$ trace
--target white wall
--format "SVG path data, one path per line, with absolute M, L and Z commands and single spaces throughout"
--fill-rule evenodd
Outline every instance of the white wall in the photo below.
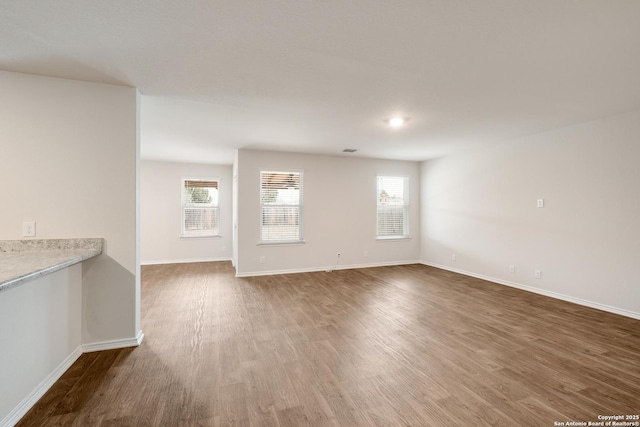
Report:
M 232 263 L 234 267 L 237 265 L 238 255 L 238 234 L 237 230 L 238 212 L 238 197 L 239 199 L 238 190 L 238 150 L 236 150 L 234 154 L 234 159 L 232 168 L 233 172 L 232 197 Z
M 341 252 L 340 266 L 379 265 L 416 262 L 419 256 L 419 163 L 411 162 L 367 159 L 249 150 L 239 150 L 237 162 L 238 178 L 238 250 L 237 275 L 265 274 L 283 272 L 319 270 L 336 267 L 336 253 Z M 274 246 L 258 245 L 260 225 L 259 170 L 302 170 L 304 174 L 304 238 L 306 243 L 302 245 Z M 405 240 L 376 241 L 376 176 L 387 175 L 409 176 L 410 182 L 410 197 L 413 202 L 410 209 L 410 232 L 413 238 Z M 259 257 L 265 257 L 266 262 L 261 265 Z M 365 250 L 370 254 L 364 258 Z
M 38 238 L 104 237 L 106 241 L 104 254 L 82 264 L 82 345 L 119 342 L 134 342 L 139 333 L 139 313 L 136 309 L 139 278 L 136 274 L 136 173 L 138 157 L 137 130 L 137 91 L 132 88 L 5 72 L 0 72 L 0 115 L 2 119 L 0 168 L 3 178 L 0 182 L 0 240 L 22 239 L 22 221 L 35 219 Z M 11 306 L 7 316 L 19 316 L 24 307 Z
M 81 265 L 77 264 L 73 266 L 4 291 L 0 295 L 0 338 L 2 336 L 0 356 L 0 425 L 4 425 L 3 420 L 11 426 L 26 411 L 20 410 L 28 397 L 37 398 L 33 392 L 38 390 L 42 393 L 42 383 L 53 373 L 58 375 L 62 373 L 58 368 L 65 368 L 79 356 L 81 341 L 81 318 L 82 288 Z
M 154 161 L 145 160 L 141 161 L 141 256 L 143 264 L 203 261 L 230 260 L 232 253 L 232 166 Z M 188 238 L 180 237 L 181 227 L 181 178 L 219 178 L 220 233 L 222 237 L 208 237 Z
M 630 316 L 640 318 L 640 166 L 640 110 L 629 113 L 522 138 L 493 147 L 421 163 L 422 214 L 421 257 L 425 263 L 465 272 Z M 536 208 L 537 198 L 544 198 L 545 207 Z M 534 279 L 535 269 L 542 271 L 541 279 Z M 509 264 L 515 265 L 515 274 L 508 271 Z M 452 253 L 457 254 L 457 261 L 452 261 Z

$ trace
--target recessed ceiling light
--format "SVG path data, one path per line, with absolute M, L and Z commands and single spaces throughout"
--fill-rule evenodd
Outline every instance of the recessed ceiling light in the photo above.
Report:
M 408 119 L 410 118 L 396 116 L 385 120 L 386 123 L 391 127 L 400 127 L 407 123 Z
M 348 153 L 353 153 L 357 151 L 357 149 L 350 148 L 347 148 L 343 149 L 343 152 Z

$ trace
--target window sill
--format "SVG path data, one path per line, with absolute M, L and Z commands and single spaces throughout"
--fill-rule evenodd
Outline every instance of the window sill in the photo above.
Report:
M 388 241 L 409 240 L 413 239 L 412 238 L 410 235 L 408 236 L 396 236 L 382 237 L 378 237 L 377 236 L 376 241 L 383 241 L 381 242 Z
M 306 241 L 302 240 L 301 241 L 281 242 L 269 242 L 261 241 L 257 242 L 257 246 L 298 246 L 305 245 Z
M 221 238 L 222 236 L 218 234 L 219 235 L 182 235 L 182 234 L 178 236 L 181 239 L 198 239 L 217 238 Z

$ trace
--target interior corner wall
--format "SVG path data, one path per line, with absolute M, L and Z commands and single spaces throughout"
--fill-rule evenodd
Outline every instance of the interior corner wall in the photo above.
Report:
M 342 157 L 242 149 L 238 151 L 237 165 L 238 183 L 238 257 L 236 269 L 238 275 L 243 276 L 408 263 L 418 261 L 420 249 L 419 244 L 420 226 L 419 215 L 419 162 L 414 162 Z M 293 171 L 303 171 L 303 185 L 304 245 L 259 245 L 260 231 L 260 170 Z M 377 175 L 408 176 L 410 181 L 410 229 L 411 239 L 382 241 L 376 240 L 376 179 Z M 339 261 L 336 256 L 339 251 L 341 255 Z M 265 263 L 259 262 L 263 256 Z
M 143 264 L 151 264 L 230 260 L 232 252 L 232 165 L 223 165 L 201 164 L 143 160 L 141 164 L 141 256 Z M 181 229 L 181 178 L 215 178 L 219 180 L 220 231 L 221 237 L 206 237 L 188 238 L 180 237 Z
M 134 338 L 139 334 L 136 310 L 136 171 L 138 158 L 137 135 L 137 90 L 133 88 L 0 71 L 0 116 L 2 120 L 0 168 L 4 178 L 0 183 L 2 206 L 0 210 L 0 239 L 22 239 L 22 221 L 36 220 L 37 239 L 54 238 L 103 237 L 106 241 L 104 254 L 82 264 L 82 344 L 93 344 Z
M 136 156 L 135 160 L 136 166 L 135 170 L 136 194 L 135 203 L 136 217 L 135 250 L 135 306 L 134 310 L 135 314 L 135 330 L 139 331 L 136 337 L 139 343 L 142 338 L 141 309 L 142 302 L 141 299 L 141 170 L 141 161 L 140 157 L 141 149 L 141 137 L 140 133 L 141 123 L 141 92 L 136 88 L 136 146 L 135 150 Z
M 632 112 L 517 139 L 494 147 L 428 161 L 421 163 L 422 220 L 421 257 L 424 263 L 469 274 L 640 319 L 640 192 L 637 187 L 640 182 L 640 110 Z M 544 207 L 537 207 L 537 199 L 544 199 Z M 534 270 L 540 270 L 540 279 L 534 277 Z M 516 268 L 514 272 L 509 271 L 510 264 Z
M 232 202 L 232 263 L 235 268 L 237 266 L 238 254 L 238 235 L 237 231 L 238 213 L 238 150 L 235 150 L 233 163 L 233 167 Z

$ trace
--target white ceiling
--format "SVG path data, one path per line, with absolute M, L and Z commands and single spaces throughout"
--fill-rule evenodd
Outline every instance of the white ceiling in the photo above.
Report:
M 415 160 L 432 158 L 459 150 L 640 108 L 640 0 L 394 0 L 384 1 L 362 0 L 109 0 L 0 0 L 0 69 L 138 87 L 142 94 L 141 140 L 143 158 L 230 164 L 236 148 L 255 148 L 341 155 L 342 148 L 358 148 L 357 156 Z M 406 128 L 391 130 L 382 121 L 397 113 L 412 118 Z

